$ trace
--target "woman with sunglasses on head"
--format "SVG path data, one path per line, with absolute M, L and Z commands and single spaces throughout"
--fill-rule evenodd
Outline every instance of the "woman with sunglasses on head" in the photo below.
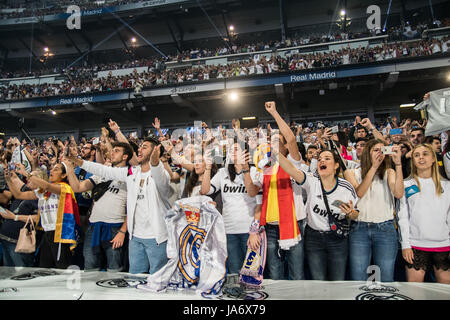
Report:
M 72 250 L 77 246 L 77 230 L 80 224 L 78 209 L 73 192 L 67 181 L 67 175 L 65 166 L 61 163 L 56 163 L 51 170 L 48 182 L 33 173 L 29 174 L 22 165 L 18 163 L 16 171 L 27 179 L 28 183 L 36 187 L 38 190 L 30 191 L 22 191 L 13 184 L 11 184 L 11 191 L 16 199 L 27 200 L 38 200 L 38 214 L 35 220 L 36 224 L 41 226 L 44 230 L 44 234 L 41 242 L 39 246 L 40 253 L 39 262 L 39 267 L 44 268 L 57 268 L 64 269 L 71 265 L 72 259 Z
M 359 198 L 357 205 L 360 212 L 356 222 L 352 226 L 349 238 L 350 275 L 352 280 L 364 281 L 368 278 L 367 269 L 372 263 L 380 267 L 381 273 L 381 282 L 393 282 L 395 262 L 398 250 L 398 238 L 394 222 L 394 197 L 400 200 L 403 195 L 403 178 L 401 162 L 401 152 L 399 146 L 393 146 L 391 155 L 386 155 L 382 151 L 386 144 L 382 140 L 372 139 L 366 145 L 361 157 L 361 168 L 345 171 L 344 176 L 354 187 Z M 396 170 L 392 169 L 391 160 L 395 165 Z
M 336 281 L 345 280 L 348 252 L 348 237 L 337 237 L 330 227 L 327 207 L 324 197 L 328 203 L 329 211 L 336 219 L 343 221 L 347 218 L 354 219 L 358 216 L 358 212 L 354 205 L 357 201 L 356 192 L 350 183 L 338 177 L 340 169 L 339 155 L 329 150 L 324 149 L 318 155 L 317 173 L 311 174 L 306 174 L 302 171 L 295 168 L 282 154 L 278 154 L 280 166 L 306 190 L 308 195 L 306 204 L 307 224 L 305 231 L 305 241 L 306 257 L 313 280 L 325 280 Z
M 406 262 L 406 276 L 408 282 L 423 282 L 427 271 L 434 271 L 437 282 L 441 283 L 450 284 L 450 241 L 449 237 L 450 229 L 450 182 L 440 176 L 436 155 L 431 145 L 427 144 L 419 144 L 412 149 L 411 174 L 404 182 L 405 194 L 401 201 L 399 216 L 399 226 L 401 238 L 402 254 Z

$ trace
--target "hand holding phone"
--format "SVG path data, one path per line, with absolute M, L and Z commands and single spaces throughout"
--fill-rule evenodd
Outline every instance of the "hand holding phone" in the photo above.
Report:
M 383 146 L 382 149 L 382 154 L 387 155 L 395 154 L 392 150 L 392 146 Z
M 336 201 L 333 201 L 332 205 L 339 208 L 341 205 L 345 203 L 345 202 L 338 200 L 334 200 Z
M 337 133 L 339 132 L 339 128 L 336 124 L 336 126 L 334 126 L 330 128 L 331 130 L 331 132 L 332 134 Z

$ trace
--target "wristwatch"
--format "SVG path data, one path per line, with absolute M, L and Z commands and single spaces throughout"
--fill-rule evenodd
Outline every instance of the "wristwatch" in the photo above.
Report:
M 243 170 L 239 173 L 244 174 L 249 172 L 248 168 L 247 170 Z

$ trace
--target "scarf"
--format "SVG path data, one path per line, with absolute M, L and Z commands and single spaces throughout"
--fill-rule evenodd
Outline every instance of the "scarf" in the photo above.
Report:
M 290 176 L 279 166 L 279 163 L 275 163 L 272 167 L 268 167 L 270 164 L 271 150 L 269 145 L 263 144 L 258 147 L 254 157 L 254 163 L 257 164 L 257 170 L 264 173 L 263 184 L 263 201 L 260 221 L 260 225 L 263 226 L 271 222 L 278 222 L 280 238 L 279 243 L 281 249 L 286 250 L 295 245 L 301 240 L 301 237 L 296 218 L 292 185 Z
M 70 250 L 74 250 L 77 245 L 77 240 L 79 233 L 79 229 L 81 224 L 78 210 L 78 206 L 72 188 L 68 184 L 64 183 L 59 183 L 61 186 L 61 191 L 59 199 L 55 232 L 54 241 L 56 243 L 70 243 Z M 38 224 L 40 224 L 40 216 L 38 211 Z
M 267 242 L 266 233 L 263 227 L 260 227 L 258 235 L 260 238 L 260 244 L 259 248 L 255 251 L 248 248 L 244 262 L 240 272 L 239 282 L 246 288 L 251 289 L 261 289 L 262 287 L 263 276 L 266 259 Z
M 290 176 L 276 163 L 272 168 L 272 174 L 264 175 L 263 188 L 263 201 L 261 214 L 260 225 L 263 226 L 271 222 L 278 222 L 280 238 L 279 241 L 280 248 L 284 250 L 289 250 L 290 247 L 296 245 L 301 239 L 301 237 L 296 218 L 293 191 Z

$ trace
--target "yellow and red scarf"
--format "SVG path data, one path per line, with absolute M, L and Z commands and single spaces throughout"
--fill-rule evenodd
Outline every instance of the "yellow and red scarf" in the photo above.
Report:
M 261 227 L 269 223 L 278 222 L 280 238 L 279 241 L 280 248 L 286 250 L 295 245 L 301 240 L 301 235 L 298 227 L 295 209 L 295 205 L 292 186 L 290 177 L 279 165 L 279 163 L 275 163 L 271 168 L 264 168 L 263 189 L 263 199 L 260 222 Z M 258 152 L 256 164 L 263 154 Z

